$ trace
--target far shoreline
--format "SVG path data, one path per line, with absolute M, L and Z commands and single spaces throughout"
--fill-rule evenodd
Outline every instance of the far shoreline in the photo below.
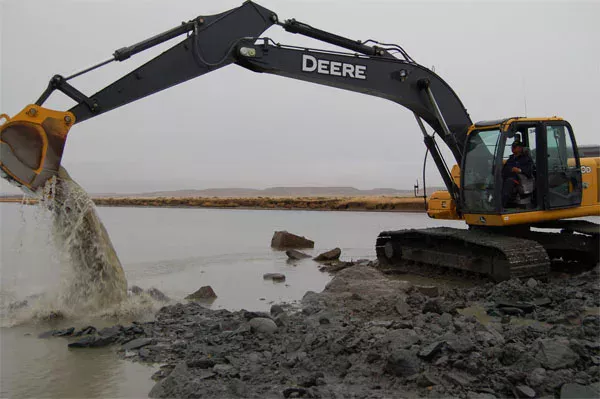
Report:
M 180 208 L 231 209 L 250 210 L 337 211 L 364 212 L 402 212 L 421 213 L 427 211 L 423 198 L 415 197 L 383 196 L 367 196 L 363 197 L 103 197 L 91 198 L 97 207 L 147 207 Z M 36 199 L 26 197 L 22 198 L 8 197 L 10 198 L 0 198 L 0 203 L 18 203 L 28 205 L 33 205 L 37 203 Z

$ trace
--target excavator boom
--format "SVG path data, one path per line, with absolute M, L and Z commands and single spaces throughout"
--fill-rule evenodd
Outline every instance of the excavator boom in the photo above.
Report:
M 371 45 L 332 34 L 292 19 L 281 23 L 275 13 L 248 0 L 240 7 L 215 15 L 198 17 L 177 27 L 136 44 L 115 51 L 112 58 L 69 77 L 55 75 L 36 103 L 26 107 L 23 111 L 0 126 L 0 142 L 2 157 L 0 168 L 4 177 L 28 190 L 36 191 L 51 177 L 57 173 L 68 132 L 73 125 L 183 82 L 231 64 L 235 64 L 253 71 L 278 75 L 385 98 L 410 109 L 421 124 L 421 119 L 431 126 L 448 145 L 456 161 L 460 163 L 462 150 L 471 121 L 461 101 L 448 84 L 430 70 L 416 63 L 399 45 Z M 183 34 L 188 34 L 185 39 L 163 53 L 91 96 L 87 96 L 70 84 L 69 80 L 114 61 L 123 61 L 158 44 Z M 291 33 L 300 34 L 350 50 L 355 53 L 344 53 L 279 45 L 259 36 L 275 23 Z M 77 105 L 63 113 L 52 113 L 41 106 L 56 89 L 76 101 Z M 457 194 L 457 189 L 436 146 L 423 128 L 426 144 L 430 149 L 450 193 Z

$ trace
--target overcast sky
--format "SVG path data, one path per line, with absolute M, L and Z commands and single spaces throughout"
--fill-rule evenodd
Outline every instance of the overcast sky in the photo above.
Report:
M 63 162 L 73 177 L 90 192 L 131 192 L 218 187 L 323 186 L 352 186 L 364 189 L 380 187 L 411 188 L 421 172 L 425 147 L 412 113 L 398 105 L 382 99 L 270 75 L 256 73 L 231 65 L 75 126 L 69 134 Z M 401 45 L 418 63 L 434 69 L 458 94 L 474 121 L 512 116 L 562 116 L 573 124 L 579 144 L 598 144 L 597 104 L 600 87 L 600 1 L 528 2 L 383 1 L 349 0 L 314 1 L 300 0 L 260 0 L 260 4 L 276 12 L 281 20 L 292 18 L 352 39 L 373 39 Z M 240 5 L 242 1 L 222 0 L 159 1 L 153 0 L 91 0 L 65 1 L 0 0 L 0 113 L 14 114 L 37 99 L 54 73 L 66 75 L 111 57 L 114 50 L 154 35 L 200 15 L 215 14 Z M 115 63 L 71 81 L 74 86 L 90 95 L 181 40 L 176 40 L 120 63 Z M 281 43 L 329 49 L 333 47 L 272 27 L 264 34 Z M 61 110 L 69 109 L 74 103 L 57 92 L 45 106 Z M 428 184 L 442 183 L 429 161 Z M 3 181 L 0 186 L 2 192 L 18 192 Z

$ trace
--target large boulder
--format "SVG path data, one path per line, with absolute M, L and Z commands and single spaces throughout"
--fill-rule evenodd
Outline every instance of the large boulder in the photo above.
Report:
M 575 364 L 579 357 L 572 349 L 570 349 L 568 341 L 559 339 L 540 339 L 534 343 L 534 349 L 535 357 L 546 369 L 555 370 L 569 367 Z
M 197 300 L 208 299 L 213 299 L 217 297 L 217 296 L 212 287 L 208 286 L 203 286 L 195 292 L 187 296 L 186 297 L 185 299 Z
M 339 258 L 341 254 L 341 249 L 339 248 L 335 248 L 331 250 L 320 254 L 314 258 L 314 260 L 319 261 L 330 261 L 339 259 Z
M 278 327 L 274 321 L 269 318 L 264 318 L 258 317 L 250 320 L 249 323 L 252 331 L 265 333 L 268 334 L 272 334 L 277 331 Z
M 273 236 L 271 242 L 271 248 L 283 250 L 293 248 L 314 248 L 314 241 L 308 239 L 304 237 L 293 234 L 286 231 L 276 231 Z

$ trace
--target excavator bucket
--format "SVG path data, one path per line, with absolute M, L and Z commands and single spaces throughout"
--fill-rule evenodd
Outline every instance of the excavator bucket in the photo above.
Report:
M 26 192 L 35 192 L 44 185 L 47 180 L 58 174 L 68 131 L 75 122 L 75 118 L 72 113 L 49 110 L 36 105 L 29 105 L 11 119 L 5 114 L 0 115 L 0 172 L 2 177 Z

